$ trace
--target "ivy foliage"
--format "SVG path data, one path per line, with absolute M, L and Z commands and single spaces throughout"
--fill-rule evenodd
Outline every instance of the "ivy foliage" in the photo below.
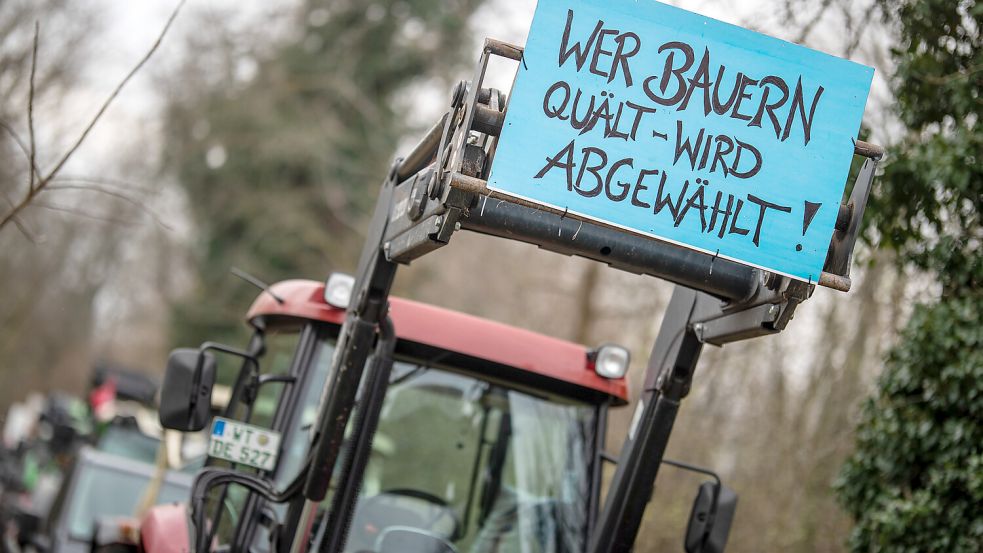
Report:
M 839 497 L 857 523 L 851 537 L 851 549 L 858 552 L 879 551 L 905 552 L 938 551 L 974 553 L 983 550 L 983 410 L 983 327 L 980 323 L 983 293 L 976 292 L 917 307 L 900 338 L 899 345 L 890 353 L 875 396 L 866 402 L 857 431 L 857 450 L 843 467 L 838 484 Z
M 907 137 L 892 152 L 871 202 L 867 238 L 895 251 L 899 265 L 916 268 L 937 281 L 941 293 L 933 301 L 916 306 L 894 349 L 888 354 L 875 394 L 864 403 L 856 432 L 856 450 L 843 467 L 835 487 L 841 502 L 856 522 L 849 543 L 855 552 L 926 552 L 977 553 L 983 550 L 983 278 L 983 135 L 979 126 L 983 102 L 983 63 L 980 32 L 983 27 L 983 4 L 964 0 L 882 0 L 883 13 L 899 31 L 900 42 L 892 52 L 898 67 L 893 83 L 899 117 L 907 128 Z

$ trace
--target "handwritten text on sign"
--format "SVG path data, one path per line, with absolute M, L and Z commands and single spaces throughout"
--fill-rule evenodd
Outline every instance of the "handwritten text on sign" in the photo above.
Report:
M 873 69 L 649 0 L 540 0 L 519 69 L 489 183 L 492 189 L 713 254 L 805 280 L 818 281 L 833 229 L 873 73 Z

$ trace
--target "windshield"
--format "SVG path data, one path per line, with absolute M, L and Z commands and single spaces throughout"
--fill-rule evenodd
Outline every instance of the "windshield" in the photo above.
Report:
M 382 411 L 346 551 L 389 550 L 410 535 L 426 534 L 446 542 L 454 551 L 481 553 L 549 553 L 585 550 L 596 407 L 555 398 L 547 399 L 453 372 L 397 361 Z
M 294 373 L 294 361 L 303 334 L 311 325 L 286 324 L 269 326 L 264 335 L 265 352 L 259 360 L 260 374 L 270 376 L 301 376 Z M 233 485 L 213 487 L 209 492 L 205 508 L 206 512 L 211 514 L 211 527 L 215 529 L 213 536 L 220 545 L 230 542 L 236 529 L 239 517 L 246 505 L 249 495 L 245 488 Z M 282 382 L 270 382 L 260 387 L 254 401 L 251 405 L 241 400 L 229 406 L 229 418 L 262 427 L 281 431 L 276 423 L 277 413 L 285 393 L 291 389 Z M 209 465 L 232 469 L 238 471 L 256 474 L 259 470 L 242 464 L 234 464 L 226 460 L 210 457 Z M 223 375 L 225 382 L 235 382 L 244 366 L 229 365 L 227 373 Z
M 302 332 L 302 327 L 295 325 L 276 326 L 272 325 L 266 329 L 263 339 L 265 351 L 259 358 L 259 372 L 264 375 L 289 375 Z M 282 383 L 270 383 L 261 387 L 253 403 L 249 406 L 239 398 L 239 402 L 232 406 L 231 418 L 264 427 L 272 427 L 276 410 L 285 387 Z M 230 363 L 229 372 L 224 377 L 230 384 L 236 380 L 245 365 Z
M 150 472 L 154 468 L 149 465 L 136 464 L 145 467 L 146 475 L 90 463 L 79 464 L 76 486 L 71 497 L 67 515 L 69 536 L 77 540 L 89 540 L 96 520 L 109 516 L 132 516 L 151 479 Z M 164 481 L 156 501 L 157 504 L 185 501 L 190 493 L 190 485 Z M 112 493 L 105 492 L 112 489 Z
M 310 444 L 310 431 L 317 417 L 319 401 L 324 389 L 331 366 L 335 342 L 332 338 L 318 340 L 309 365 L 312 369 L 310 374 L 306 375 L 298 406 L 300 412 L 290 420 L 289 426 L 284 433 L 281 456 L 275 478 L 278 487 L 282 489 L 297 476 L 301 469 Z
M 160 442 L 156 437 L 146 435 L 137 428 L 135 423 L 129 424 L 119 424 L 109 425 L 98 439 L 97 449 L 107 453 L 150 464 L 155 463 Z

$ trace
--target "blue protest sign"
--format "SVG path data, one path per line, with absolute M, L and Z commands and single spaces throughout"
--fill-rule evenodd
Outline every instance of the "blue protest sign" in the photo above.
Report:
M 870 68 L 650 0 L 540 0 L 514 85 L 488 185 L 493 190 L 674 243 L 811 282 L 818 282 L 833 231 L 873 73 Z

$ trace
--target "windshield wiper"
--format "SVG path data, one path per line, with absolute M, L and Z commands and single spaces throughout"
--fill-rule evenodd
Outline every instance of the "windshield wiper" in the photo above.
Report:
M 412 369 L 405 373 L 392 378 L 389 382 L 389 386 L 397 385 L 423 374 L 432 368 L 430 366 L 418 365 Z

